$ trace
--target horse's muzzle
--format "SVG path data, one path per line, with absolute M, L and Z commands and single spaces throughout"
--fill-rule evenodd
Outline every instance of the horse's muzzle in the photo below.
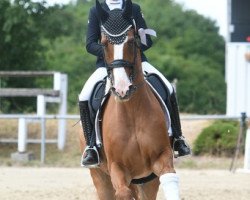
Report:
M 132 85 L 130 85 L 128 91 L 127 89 L 126 93 L 121 95 L 114 87 L 111 87 L 111 90 L 114 95 L 121 101 L 127 101 L 131 98 L 132 94 L 136 91 L 136 86 Z

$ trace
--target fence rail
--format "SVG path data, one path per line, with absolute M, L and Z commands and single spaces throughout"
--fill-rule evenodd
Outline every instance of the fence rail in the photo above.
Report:
M 79 115 L 47 115 L 41 116 L 37 115 L 25 114 L 0 114 L 0 119 L 16 119 L 20 118 L 31 119 L 79 119 Z M 239 120 L 241 119 L 241 115 L 237 116 L 218 115 L 217 115 L 180 115 L 180 119 L 183 120 L 217 120 L 221 119 L 228 120 Z
M 41 76 L 52 76 L 56 73 L 60 73 L 61 72 L 51 71 L 0 71 L 0 77 L 32 77 L 36 76 L 34 77 Z
M 0 119 L 17 119 L 21 118 L 28 119 L 32 119 L 36 120 L 43 119 L 79 119 L 79 115 L 43 115 L 43 116 L 27 114 L 0 114 Z
M 1 88 L 0 91 L 0 97 L 37 97 L 38 95 L 42 95 L 55 97 L 59 97 L 60 93 L 60 91 L 58 90 L 47 89 L 33 88 Z
M 0 114 L 0 120 L 3 119 L 20 119 L 20 118 L 32 120 L 41 120 L 41 139 L 34 141 L 29 141 L 32 142 L 37 143 L 41 142 L 41 163 L 44 163 L 45 161 L 46 143 L 54 142 L 46 139 L 46 120 L 50 120 L 55 119 L 59 120 L 63 119 L 68 120 L 79 120 L 79 115 L 43 115 L 41 116 L 37 115 L 33 115 L 27 114 L 29 115 L 23 114 Z M 241 120 L 241 116 L 236 116 L 216 115 L 182 115 L 180 116 L 181 120 L 217 120 L 221 119 L 228 120 Z M 9 140 L 9 142 L 20 142 L 21 139 L 17 140 Z M 0 143 L 8 142 L 8 140 L 2 139 L 1 138 Z

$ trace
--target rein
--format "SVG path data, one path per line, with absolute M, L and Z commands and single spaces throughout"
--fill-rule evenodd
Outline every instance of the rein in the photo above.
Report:
M 126 61 L 122 59 L 120 59 L 112 61 L 110 64 L 107 64 L 107 68 L 110 69 L 125 67 L 128 67 L 133 68 L 135 64 L 136 63 L 132 63 L 128 61 Z

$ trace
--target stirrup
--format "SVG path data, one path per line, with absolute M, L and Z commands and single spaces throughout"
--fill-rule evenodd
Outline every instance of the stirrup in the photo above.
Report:
M 173 150 L 174 158 L 176 158 L 180 157 L 179 152 L 175 150 L 175 143 L 178 141 L 183 141 L 186 146 L 190 151 L 190 153 L 185 155 L 180 155 L 182 156 L 186 156 L 191 155 L 191 149 L 187 142 L 186 143 L 185 137 L 181 136 L 177 138 L 173 138 Z
M 100 159 L 98 150 L 97 150 L 96 146 L 90 147 L 91 146 L 87 146 L 84 151 L 81 157 L 81 159 L 80 163 L 81 167 L 90 168 L 95 168 L 99 167 L 100 163 Z M 97 164 L 89 165 L 83 165 L 83 163 L 84 155 L 85 155 L 87 150 L 88 150 L 91 149 L 95 151 L 97 155 L 97 160 L 98 158 Z

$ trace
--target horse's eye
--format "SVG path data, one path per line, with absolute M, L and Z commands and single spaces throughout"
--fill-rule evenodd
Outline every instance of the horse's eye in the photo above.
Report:
M 102 42 L 101 40 L 101 44 L 103 48 L 107 48 L 108 46 L 108 41 L 107 40 L 103 40 Z

